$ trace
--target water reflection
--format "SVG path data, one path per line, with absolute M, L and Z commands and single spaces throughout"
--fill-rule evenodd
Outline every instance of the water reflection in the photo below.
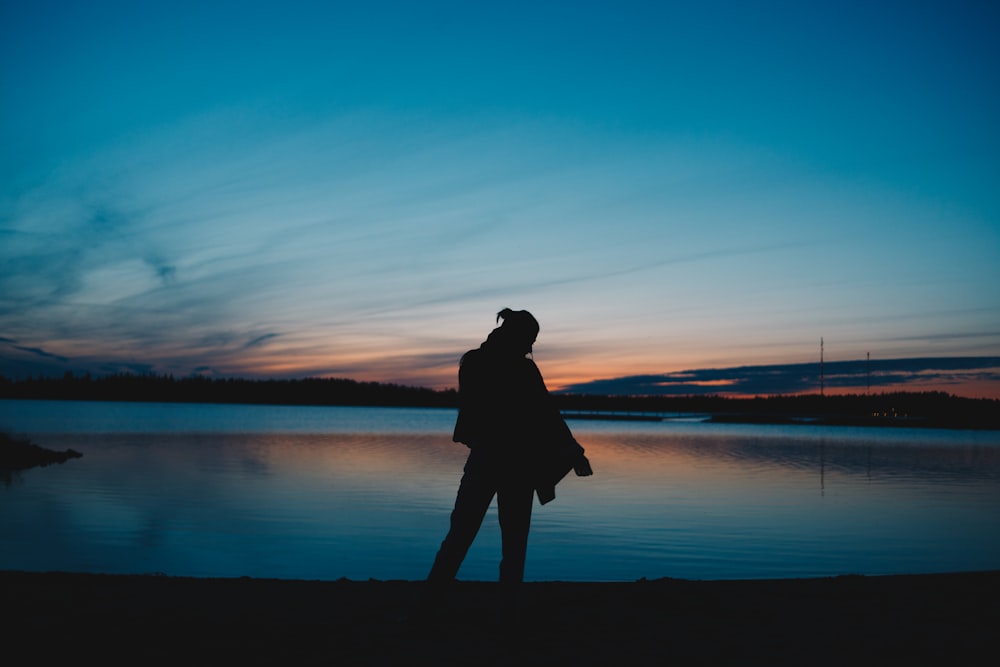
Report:
M 895 431 L 681 425 L 623 426 L 579 424 L 574 427 L 598 474 L 585 480 L 570 477 L 559 487 L 557 500 L 534 513 L 527 572 L 528 579 L 633 580 L 641 577 L 728 578 L 997 569 L 1000 563 L 1000 446 L 991 434 L 904 433 Z M 465 448 L 450 442 L 450 413 L 418 415 L 424 426 L 407 431 L 397 412 L 365 430 L 355 430 L 358 418 L 306 412 L 303 421 L 327 430 L 285 428 L 295 411 L 261 417 L 273 427 L 250 432 L 245 412 L 238 432 L 217 428 L 199 432 L 138 430 L 134 413 L 124 417 L 130 431 L 66 432 L 21 429 L 47 448 L 83 450 L 85 456 L 64 465 L 27 471 L 0 495 L 1 569 L 163 572 L 175 575 L 409 579 L 423 578 L 446 526 L 465 455 Z M 459 576 L 466 579 L 495 579 L 500 534 L 489 517 Z

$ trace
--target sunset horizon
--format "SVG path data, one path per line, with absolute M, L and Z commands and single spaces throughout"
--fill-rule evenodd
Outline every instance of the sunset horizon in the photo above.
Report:
M 818 394 L 834 395 L 905 392 L 941 392 L 961 398 L 1000 400 L 1000 357 L 928 357 L 873 359 L 869 355 L 865 358 L 845 360 L 820 359 L 784 364 L 759 364 L 628 374 L 601 373 L 589 374 L 576 369 L 576 375 L 546 373 L 545 366 L 541 369 L 551 392 L 616 396 L 686 396 L 709 395 L 737 398 Z M 57 359 L 52 363 L 39 363 L 23 359 L 13 363 L 9 356 L 0 375 L 15 381 L 31 378 L 57 378 L 65 375 L 103 377 L 125 374 L 215 379 L 268 380 L 338 379 L 423 388 L 437 391 L 458 390 L 457 369 L 461 353 L 454 353 L 453 364 L 444 363 L 436 374 L 417 376 L 385 376 L 361 372 L 351 375 L 320 373 L 294 369 L 272 372 L 248 369 L 222 374 L 195 369 L 185 372 L 162 369 L 150 364 L 102 362 L 90 365 L 75 365 L 64 359 Z M 37 355 L 39 350 L 21 350 L 23 356 Z M 0 345 L 15 346 L 0 338 Z

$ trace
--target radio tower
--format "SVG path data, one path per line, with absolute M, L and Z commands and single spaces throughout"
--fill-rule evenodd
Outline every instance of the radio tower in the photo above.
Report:
M 821 398 L 824 394 L 824 386 L 825 382 L 824 369 L 824 342 L 821 336 L 820 347 L 820 392 Z
M 870 376 L 870 351 L 866 355 L 866 394 L 870 394 L 870 387 L 871 383 Z

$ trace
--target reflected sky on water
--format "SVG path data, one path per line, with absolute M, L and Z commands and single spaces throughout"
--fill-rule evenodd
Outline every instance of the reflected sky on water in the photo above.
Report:
M 53 449 L 77 448 L 84 458 L 14 474 L 0 493 L 0 568 L 322 579 L 422 579 L 446 530 L 466 451 L 449 439 L 455 411 L 364 408 L 324 408 L 0 401 L 0 426 Z M 594 478 L 566 478 L 552 504 L 535 508 L 526 575 L 527 579 L 612 580 L 664 577 L 719 579 L 1000 569 L 1000 433 L 981 432 L 782 426 L 571 421 L 595 468 Z M 496 580 L 499 557 L 499 532 L 492 508 L 459 578 Z

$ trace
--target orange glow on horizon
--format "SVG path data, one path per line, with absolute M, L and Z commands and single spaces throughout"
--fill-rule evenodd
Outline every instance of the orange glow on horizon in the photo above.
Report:
M 215 375 L 291 378 L 320 377 L 349 379 L 361 382 L 378 382 L 430 388 L 436 390 L 456 389 L 459 354 L 449 355 L 427 350 L 406 351 L 392 355 L 358 354 L 337 358 L 288 350 L 270 352 L 215 367 Z M 605 359 L 587 358 L 583 360 L 541 352 L 535 359 L 550 391 L 559 392 L 573 386 L 600 380 L 638 376 L 663 375 L 700 390 L 693 393 L 709 393 L 730 397 L 767 396 L 769 392 L 754 394 L 731 390 L 739 383 L 735 378 L 699 379 L 695 369 L 721 369 L 758 364 L 781 364 L 769 358 L 740 363 L 724 360 L 691 359 L 660 366 L 655 362 L 630 355 L 610 362 Z M 898 384 L 879 384 L 874 374 L 870 393 L 913 392 L 941 392 L 967 398 L 1000 399 L 1000 383 L 980 378 L 978 372 L 969 372 L 967 380 L 959 371 L 947 380 L 914 375 L 911 381 Z M 863 378 L 855 378 L 855 384 L 848 386 L 831 386 L 832 374 L 822 392 L 830 395 L 863 394 L 870 391 Z M 778 392 L 786 395 L 821 393 L 817 362 L 817 374 L 814 385 L 798 392 Z M 426 363 L 426 358 L 433 358 L 433 363 Z M 664 386 L 668 391 L 670 382 L 664 382 Z M 683 377 L 686 373 L 692 374 L 688 380 Z

